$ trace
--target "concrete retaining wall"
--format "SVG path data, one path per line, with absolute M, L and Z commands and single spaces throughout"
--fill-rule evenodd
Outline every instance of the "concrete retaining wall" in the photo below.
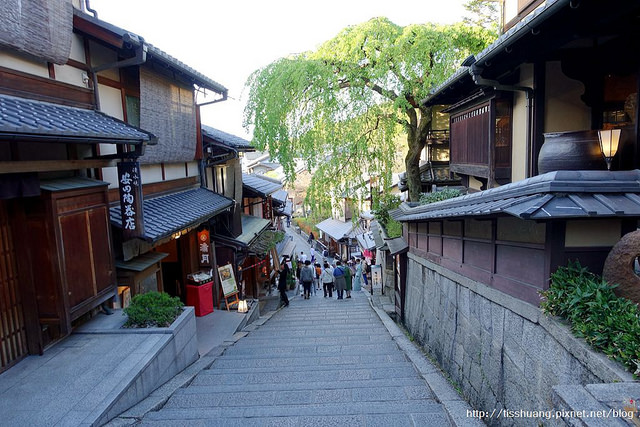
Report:
M 101 425 L 112 419 L 149 396 L 153 391 L 190 365 L 198 359 L 198 348 L 195 312 L 193 307 L 185 307 L 183 312 L 169 328 L 143 328 L 122 330 L 122 333 L 156 334 L 161 336 L 154 348 L 149 349 L 150 358 L 144 362 L 144 366 L 138 367 L 123 367 L 123 369 L 130 369 L 138 373 L 124 390 L 115 390 L 118 396 L 107 397 L 104 402 L 113 402 L 103 413 L 94 425 Z
M 575 338 L 567 326 L 558 321 L 542 315 L 538 308 L 409 253 L 405 322 L 410 333 L 438 362 L 474 408 L 490 413 L 502 410 L 553 410 L 553 387 L 558 385 L 604 383 L 633 380 L 631 375 L 620 366 L 598 353 L 593 352 L 584 342 Z M 535 418 L 510 419 L 493 417 L 485 420 L 489 425 L 564 425 L 564 421 Z

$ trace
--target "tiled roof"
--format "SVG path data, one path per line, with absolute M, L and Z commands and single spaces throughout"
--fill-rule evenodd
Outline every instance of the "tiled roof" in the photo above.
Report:
M 364 250 L 370 250 L 376 247 L 376 244 L 372 233 L 371 232 L 368 232 L 357 235 L 356 234 L 356 238 L 360 247 Z
M 241 214 L 242 232 L 238 237 L 233 237 L 215 234 L 213 236 L 214 241 L 223 242 L 240 250 L 247 251 L 260 255 L 264 254 L 268 248 L 268 244 L 273 240 L 273 231 L 268 229 L 271 223 L 269 220 L 249 215 Z
M 244 215 L 244 213 L 241 217 L 242 227 L 242 234 L 234 239 L 241 242 L 246 245 L 250 245 L 270 224 L 269 220 L 249 215 Z
M 353 224 L 350 222 L 345 222 L 330 218 L 328 218 L 320 223 L 316 224 L 316 227 L 328 235 L 333 239 L 337 241 L 347 237 L 353 228 Z
M 96 18 L 74 8 L 74 15 L 75 15 L 122 38 L 126 38 L 142 42 L 147 48 L 147 61 L 155 61 L 169 68 L 173 68 L 184 77 L 201 87 L 215 91 L 226 96 L 228 90 L 223 86 L 163 51 L 148 43 L 141 37 L 114 25 Z
M 248 140 L 242 138 L 219 130 L 206 125 L 202 125 L 202 129 L 203 135 L 214 140 L 216 142 L 239 151 L 254 151 L 255 149 Z
M 640 170 L 611 172 L 607 171 L 555 171 L 496 188 L 426 205 L 415 206 L 404 204 L 389 214 L 396 220 L 407 222 L 436 218 L 465 217 L 505 214 L 525 219 L 540 220 L 559 218 L 619 217 L 640 217 Z
M 131 144 L 139 144 L 144 143 L 155 144 L 157 139 L 154 135 L 98 111 L 66 106 L 5 95 L 0 95 L 0 135 L 14 134 L 26 139 L 36 139 L 44 141 L 52 138 L 56 141 Z
M 391 256 L 394 256 L 398 254 L 403 253 L 408 251 L 409 247 L 407 243 L 403 237 L 398 237 L 391 239 L 384 239 L 387 245 Z
M 283 205 L 287 202 L 288 198 L 288 192 L 284 190 L 279 190 L 271 194 L 271 195 L 274 200 Z
M 461 178 L 454 173 L 452 178 L 449 164 L 444 165 L 427 163 L 420 166 L 420 173 L 421 183 L 424 184 L 457 185 L 461 183 Z M 407 176 L 405 171 L 399 175 L 398 189 L 401 191 L 405 191 L 408 189 L 407 184 Z
M 282 188 L 282 184 L 263 176 L 254 174 L 246 174 L 242 174 L 243 183 L 243 187 L 258 194 L 263 197 L 266 197 L 274 193 Z
M 40 181 L 40 189 L 52 192 L 66 191 L 104 186 L 108 186 L 110 183 L 83 177 L 70 177 L 66 178 L 61 178 L 57 179 Z
M 145 233 L 144 239 L 154 242 L 170 236 L 177 231 L 187 228 L 195 227 L 228 208 L 233 207 L 233 200 L 227 198 L 211 191 L 200 188 L 157 197 L 145 199 L 143 203 L 143 209 Z M 121 228 L 121 211 L 119 205 L 110 208 L 111 223 Z

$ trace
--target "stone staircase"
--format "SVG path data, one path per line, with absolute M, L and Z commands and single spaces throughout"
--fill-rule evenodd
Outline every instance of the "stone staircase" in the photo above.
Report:
M 147 413 L 141 425 L 186 425 L 263 426 L 268 425 L 305 426 L 309 425 L 424 426 L 449 426 L 451 422 L 442 405 L 437 402 L 431 389 L 393 339 L 362 293 L 354 292 L 353 298 L 342 300 L 323 298 L 320 294 L 308 300 L 294 298 L 290 306 L 278 312 L 266 323 L 256 328 L 217 358 L 210 368 L 200 372 L 188 387 L 178 390 L 159 411 Z

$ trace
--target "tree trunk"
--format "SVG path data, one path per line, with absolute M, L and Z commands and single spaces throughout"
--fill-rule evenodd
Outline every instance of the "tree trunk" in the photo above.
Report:
M 425 146 L 431 125 L 431 108 L 420 108 L 420 112 L 419 123 L 414 109 L 413 114 L 409 114 L 411 124 L 415 123 L 417 126 L 410 126 L 407 132 L 408 153 L 405 158 L 405 162 L 407 178 L 408 196 L 409 201 L 416 202 L 419 200 L 421 193 L 421 182 L 419 164 L 421 153 Z

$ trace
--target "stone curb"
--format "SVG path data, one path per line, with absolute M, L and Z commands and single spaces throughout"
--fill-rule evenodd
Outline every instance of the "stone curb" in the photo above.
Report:
M 169 399 L 177 390 L 186 386 L 194 379 L 197 374 L 211 366 L 217 358 L 223 354 L 227 347 L 234 345 L 238 340 L 248 335 L 249 332 L 256 329 L 270 319 L 278 310 L 265 313 L 263 316 L 258 315 L 256 319 L 250 322 L 244 321 L 239 324 L 235 333 L 228 339 L 224 341 L 222 345 L 215 347 L 188 367 L 153 392 L 146 398 L 104 425 L 106 427 L 114 427 L 129 426 L 137 424 L 147 413 L 158 410 L 164 406 Z M 252 320 L 255 316 L 252 312 L 247 318 Z M 257 303 L 252 306 L 258 307 Z
M 385 311 L 379 308 L 375 307 L 371 295 L 363 291 L 367 297 L 371 306 L 376 313 L 391 336 L 398 346 L 405 354 L 428 385 L 434 394 L 438 402 L 442 405 L 446 412 L 452 425 L 457 426 L 486 426 L 483 422 L 477 418 L 473 417 L 467 417 L 467 411 L 472 411 L 473 409 L 456 391 L 452 385 L 446 379 L 440 369 L 436 366 L 424 355 L 419 347 L 409 339 L 396 323 L 393 321 Z

